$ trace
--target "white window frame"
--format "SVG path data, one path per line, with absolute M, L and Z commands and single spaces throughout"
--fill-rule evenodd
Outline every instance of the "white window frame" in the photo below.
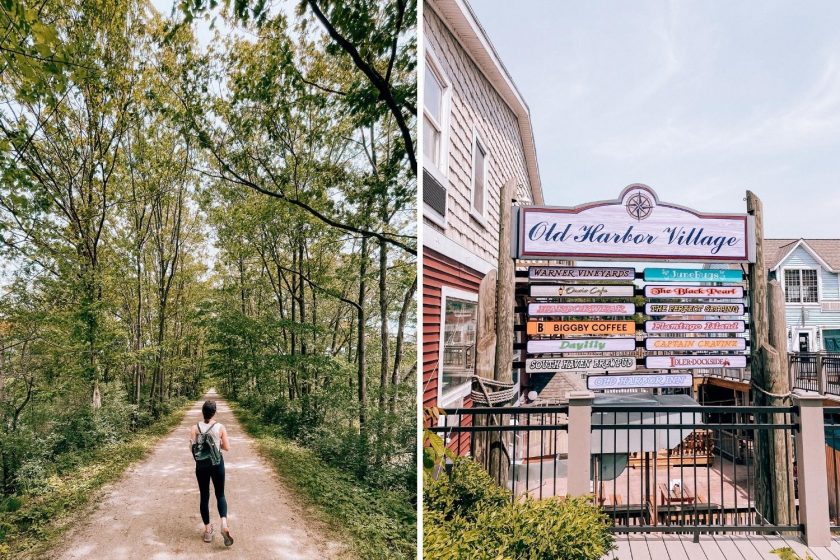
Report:
M 816 339 L 817 327 L 803 327 L 793 327 L 791 345 L 790 351 L 795 352 L 799 352 L 799 334 L 802 332 L 809 334 L 809 347 L 808 352 L 817 352 L 821 350 L 822 344 L 822 336 L 820 336 L 820 342 L 818 345 Z
M 465 397 L 471 393 L 472 381 L 465 382 L 449 392 L 444 399 L 443 390 L 443 365 L 445 341 L 445 330 L 446 302 L 447 298 L 455 298 L 467 301 L 478 303 L 478 293 L 463 290 L 449 286 L 443 286 L 441 289 L 441 312 L 438 365 L 438 406 L 445 409 L 449 403 Z
M 424 48 L 425 52 L 424 61 L 440 81 L 443 87 L 441 98 L 441 121 L 437 122 L 426 110 L 425 99 L 423 99 L 423 118 L 428 117 L 434 124 L 440 128 L 440 147 L 439 161 L 437 165 L 423 152 L 423 168 L 436 178 L 447 191 L 447 199 L 449 195 L 449 135 L 451 116 L 450 105 L 451 101 L 452 85 L 441 64 L 428 42 L 424 42 Z M 430 220 L 443 228 L 447 228 L 447 215 L 442 216 L 434 209 L 424 203 L 423 208 L 423 216 Z M 425 71 L 418 74 L 418 81 L 422 81 L 420 91 L 424 91 L 425 85 Z M 421 122 L 419 127 L 421 135 L 425 124 Z M 425 141 L 424 137 L 420 142 L 421 152 Z
M 781 270 L 781 281 L 786 305 L 797 305 L 815 307 L 819 307 L 823 301 L 821 269 L 812 267 L 783 267 Z M 802 276 L 800 271 L 800 302 L 791 301 L 787 301 L 786 271 L 800 270 L 813 270 L 816 272 L 817 284 L 817 302 L 803 302 L 803 289 L 801 281 Z
M 470 199 L 468 204 L 470 211 L 470 215 L 485 228 L 487 227 L 487 211 L 489 204 L 489 187 L 488 183 L 490 160 L 490 154 L 486 143 L 478 132 L 477 128 L 474 127 L 472 132 L 471 155 L 471 166 L 469 192 Z M 480 211 L 474 207 L 475 194 L 474 191 L 476 174 L 475 163 L 475 152 L 478 144 L 484 150 L 484 174 L 483 178 L 484 194 L 483 204 L 484 208 Z

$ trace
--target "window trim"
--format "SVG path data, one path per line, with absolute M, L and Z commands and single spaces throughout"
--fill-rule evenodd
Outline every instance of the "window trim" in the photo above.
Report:
M 424 60 L 426 65 L 436 76 L 440 81 L 443 87 L 441 98 L 441 118 L 440 123 L 426 111 L 425 98 L 422 103 L 423 111 L 422 118 L 428 117 L 440 130 L 439 163 L 437 166 L 424 152 L 422 156 L 423 169 L 427 171 L 437 179 L 447 192 L 447 199 L 449 195 L 449 134 L 451 122 L 451 102 L 452 84 L 445 72 L 438 58 L 428 42 L 424 40 Z M 447 228 L 447 215 L 441 215 L 434 209 L 423 203 L 423 216 L 443 228 Z M 422 75 L 418 75 L 418 81 L 423 80 L 422 84 L 418 84 L 421 92 L 425 90 L 425 70 Z M 423 137 L 420 143 L 421 152 L 425 142 Z M 419 129 L 421 135 L 424 125 L 421 121 Z
M 443 360 L 445 343 L 444 339 L 446 322 L 445 320 L 446 312 L 446 302 L 448 298 L 455 298 L 467 301 L 478 303 L 478 293 L 463 290 L 449 286 L 442 286 L 441 291 L 440 329 L 439 342 L 437 384 L 437 399 L 439 407 L 444 408 L 450 403 L 467 396 L 471 393 L 472 381 L 465 382 L 451 390 L 444 399 L 443 390 Z
M 469 192 L 469 213 L 477 222 L 485 228 L 487 228 L 487 211 L 489 203 L 489 187 L 488 183 L 490 159 L 490 154 L 486 143 L 478 132 L 477 127 L 473 127 L 472 133 L 471 152 L 471 162 Z M 484 153 L 484 162 L 483 179 L 484 193 L 483 204 L 484 208 L 480 211 L 474 206 L 475 196 L 474 190 L 476 177 L 475 160 L 476 151 L 477 146 L 481 147 Z
M 781 280 L 785 301 L 785 305 L 796 305 L 814 307 L 819 307 L 823 300 L 822 283 L 822 279 L 819 268 L 810 267 L 804 266 L 781 267 Z M 800 301 L 787 301 L 787 291 L 786 272 L 789 270 L 796 270 L 800 271 L 805 270 L 812 270 L 816 272 L 817 284 L 817 302 L 802 302 L 804 292 L 802 288 L 802 277 L 800 272 Z

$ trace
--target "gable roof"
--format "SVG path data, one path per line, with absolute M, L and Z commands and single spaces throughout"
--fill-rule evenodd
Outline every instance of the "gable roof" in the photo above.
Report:
M 490 83 L 517 117 L 526 163 L 533 203 L 537 205 L 543 204 L 543 194 L 537 159 L 534 136 L 529 108 L 476 16 L 467 0 L 428 0 L 428 4 L 439 16 Z
M 840 239 L 807 239 L 802 238 L 798 239 L 764 239 L 765 263 L 769 270 L 775 270 L 786 257 L 790 255 L 796 248 L 801 246 L 819 261 L 829 270 L 835 272 L 840 271 Z

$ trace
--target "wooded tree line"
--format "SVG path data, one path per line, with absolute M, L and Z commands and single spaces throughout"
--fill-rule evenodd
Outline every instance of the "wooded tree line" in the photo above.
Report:
M 295 15 L 272 5 L 179 6 L 172 14 L 159 14 L 150 3 L 137 0 L 18 1 L 3 4 L 0 79 L 0 248 L 4 265 L 0 282 L 0 446 L 3 494 L 36 492 L 63 457 L 120 438 L 215 383 L 227 395 L 358 476 L 380 484 L 413 486 L 415 354 L 415 225 L 416 169 L 413 152 L 415 77 L 414 7 L 403 2 L 301 2 Z

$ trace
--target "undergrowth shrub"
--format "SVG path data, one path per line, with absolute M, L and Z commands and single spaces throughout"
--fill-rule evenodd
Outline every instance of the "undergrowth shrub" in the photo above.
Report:
M 543 500 L 526 499 L 512 502 L 508 491 L 498 487 L 491 477 L 477 464 L 466 458 L 457 458 L 449 474 L 443 473 L 436 479 L 426 479 L 424 494 L 424 558 L 431 560 L 480 560 L 501 559 L 545 560 L 561 558 L 565 560 L 599 560 L 613 548 L 614 542 L 605 514 L 587 498 L 554 498 Z

